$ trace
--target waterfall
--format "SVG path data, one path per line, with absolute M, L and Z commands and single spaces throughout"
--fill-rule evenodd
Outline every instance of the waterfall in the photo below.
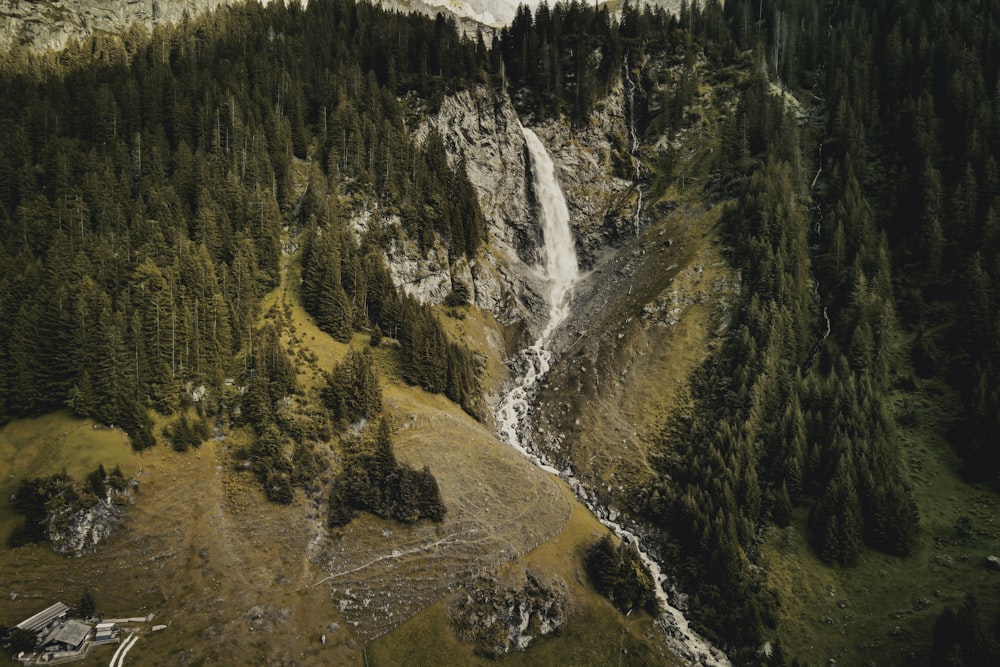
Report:
M 558 475 L 557 471 L 528 450 L 522 443 L 519 431 L 526 423 L 535 384 L 550 368 L 551 353 L 547 347 L 551 333 L 568 317 L 573 285 L 579 276 L 575 243 L 569 225 L 569 212 L 555 173 L 555 167 L 544 146 L 532 130 L 522 127 L 528 150 L 543 239 L 543 263 L 541 267 L 546 286 L 549 314 L 548 319 L 538 339 L 520 354 L 524 373 L 502 400 L 497 412 L 498 428 L 501 438 L 548 471 Z
M 624 74 L 623 78 L 626 83 L 628 115 L 627 127 L 629 139 L 629 151 L 633 158 L 635 167 L 634 173 L 637 201 L 633 218 L 635 233 L 638 238 L 640 233 L 641 215 L 643 203 L 643 194 L 641 186 L 641 174 L 642 164 L 639 151 L 640 144 L 635 124 L 635 90 L 636 86 L 632 79 L 628 64 L 629 52 L 626 51 L 623 64 Z
M 580 500 L 600 522 L 614 532 L 619 539 L 635 545 L 640 558 L 657 582 L 656 593 L 662 609 L 660 620 L 668 644 L 676 654 L 691 663 L 715 667 L 730 667 L 730 663 L 724 654 L 692 630 L 682 612 L 671 604 L 663 586 L 667 578 L 659 564 L 642 547 L 639 537 L 611 517 L 606 509 L 598 505 L 585 485 L 574 477 L 569 470 L 559 471 L 522 440 L 522 432 L 529 423 L 530 406 L 537 393 L 536 384 L 549 370 L 552 353 L 548 348 L 549 339 L 555 330 L 569 315 L 573 287 L 579 275 L 575 244 L 569 225 L 568 207 L 555 174 L 555 167 L 543 144 L 531 130 L 522 128 L 529 154 L 543 240 L 543 262 L 540 267 L 547 289 L 549 317 L 540 335 L 532 345 L 522 351 L 520 358 L 522 373 L 503 397 L 497 410 L 498 433 L 502 440 L 519 451 L 541 469 L 565 479 Z
M 548 282 L 549 320 L 538 343 L 544 344 L 551 333 L 569 315 L 569 304 L 572 286 L 579 276 L 578 263 L 574 239 L 569 226 L 569 215 L 567 205 L 555 173 L 555 167 L 544 146 L 532 130 L 522 128 L 531 160 L 531 166 L 544 243 L 544 274 Z

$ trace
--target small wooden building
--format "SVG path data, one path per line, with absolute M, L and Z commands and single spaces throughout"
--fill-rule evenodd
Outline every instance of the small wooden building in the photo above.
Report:
M 67 619 L 53 628 L 40 644 L 40 649 L 45 652 L 77 652 L 83 649 L 84 643 L 91 632 L 92 626 L 75 619 Z

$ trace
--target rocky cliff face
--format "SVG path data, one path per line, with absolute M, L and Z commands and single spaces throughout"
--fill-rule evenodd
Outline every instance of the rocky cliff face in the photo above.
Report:
M 423 121 L 414 134 L 421 140 L 432 128 L 442 135 L 451 160 L 465 159 L 468 176 L 476 189 L 489 230 L 489 243 L 469 269 L 477 305 L 492 312 L 501 323 L 526 322 L 530 330 L 537 326 L 543 287 L 536 269 L 542 244 L 521 122 L 508 97 L 485 86 L 446 97 L 437 113 Z M 626 132 L 623 93 L 620 87 L 600 103 L 587 128 L 572 128 L 557 120 L 534 128 L 557 164 L 581 258 L 585 264 L 592 265 L 597 254 L 631 229 L 632 182 L 615 174 L 630 166 L 630 158 L 624 150 Z
M 609 95 L 598 103 L 587 126 L 583 128 L 571 127 L 559 121 L 551 121 L 535 130 L 546 146 L 558 168 L 559 179 L 565 195 L 577 241 L 579 259 L 585 268 L 592 268 L 603 249 L 620 246 L 624 237 L 635 236 L 633 217 L 635 206 L 634 182 L 622 176 L 634 172 L 631 156 L 627 152 L 627 122 L 623 87 L 620 83 Z
M 243 0 L 5 0 L 0 6 L 0 47 L 7 48 L 15 44 L 23 44 L 37 50 L 52 49 L 61 50 L 71 38 L 81 39 L 96 31 L 123 32 L 135 23 L 150 28 L 158 24 L 180 21 L 185 15 L 190 16 L 222 6 L 235 4 Z M 255 0 L 265 4 L 270 0 Z
M 535 221 L 525 143 L 519 120 L 508 98 L 485 86 L 471 91 L 462 91 L 445 99 L 438 113 L 424 120 L 414 134 L 420 140 L 433 129 L 441 134 L 451 160 L 456 161 L 465 158 L 468 177 L 475 188 L 488 228 L 489 240 L 477 259 L 468 267 L 476 304 L 492 312 L 502 322 L 531 321 L 541 297 L 539 277 L 531 268 L 537 261 L 541 238 Z

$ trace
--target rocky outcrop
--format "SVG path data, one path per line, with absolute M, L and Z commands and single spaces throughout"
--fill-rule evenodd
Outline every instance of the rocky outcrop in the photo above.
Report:
M 68 507 L 49 516 L 48 531 L 48 540 L 53 551 L 65 556 L 78 556 L 92 549 L 112 535 L 123 522 L 125 517 L 122 503 L 127 502 L 128 494 L 124 492 L 109 492 L 108 496 L 85 508 L 74 508 Z
M 534 128 L 558 166 L 558 175 L 565 195 L 578 245 L 578 253 L 583 267 L 593 266 L 602 249 L 619 246 L 622 235 L 635 235 L 633 216 L 635 206 L 633 181 L 623 175 L 630 174 L 633 168 L 627 149 L 627 129 L 623 86 L 619 83 L 611 93 L 597 104 L 589 122 L 585 128 L 574 128 L 556 120 Z
M 7 48 L 14 44 L 24 44 L 36 50 L 61 50 L 71 38 L 82 39 L 96 31 L 122 33 L 135 23 L 150 29 L 157 24 L 176 22 L 184 18 L 225 5 L 232 5 L 243 0 L 108 0 L 99 2 L 95 0 L 7 0 L 0 4 L 0 47 Z M 256 0 L 266 5 L 269 0 Z
M 402 235 L 398 239 L 394 239 L 384 248 L 382 253 L 394 283 L 406 293 L 423 303 L 442 303 L 452 288 L 452 268 L 449 264 L 448 251 L 438 244 L 423 253 L 415 242 Z M 383 226 L 401 225 L 398 216 L 388 216 L 382 222 Z M 463 262 L 468 273 L 467 264 Z
M 525 571 L 526 583 L 523 588 L 513 588 L 502 585 L 493 578 L 480 578 L 452 602 L 449 616 L 460 637 L 476 646 L 476 652 L 491 658 L 497 658 L 514 650 L 524 651 L 537 637 L 556 634 L 564 622 L 568 598 L 565 582 L 557 578 L 545 583 L 530 571 Z
M 526 160 L 526 148 L 520 122 L 508 98 L 483 85 L 471 91 L 461 91 L 444 99 L 437 114 L 424 118 L 415 131 L 415 137 L 421 141 L 432 129 L 441 134 L 451 161 L 465 159 L 467 175 L 475 188 L 487 224 L 488 244 L 469 268 L 474 298 L 477 305 L 490 311 L 503 323 L 522 322 L 537 325 L 533 320 L 542 300 L 540 277 L 532 268 L 536 263 L 541 240 L 532 202 L 530 173 Z
M 450 157 L 454 162 L 465 156 L 468 177 L 477 190 L 482 211 L 487 221 L 491 241 L 495 246 L 515 250 L 516 255 L 529 264 L 534 264 L 539 243 L 539 232 L 533 222 L 533 212 L 529 206 L 528 173 L 525 154 L 526 148 L 518 117 L 508 99 L 483 86 L 470 91 L 461 91 L 444 99 L 437 114 L 429 118 L 414 133 L 419 141 L 433 128 L 441 134 Z

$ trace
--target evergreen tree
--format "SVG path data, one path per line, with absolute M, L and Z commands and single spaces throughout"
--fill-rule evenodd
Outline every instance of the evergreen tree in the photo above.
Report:
M 349 351 L 344 360 L 334 368 L 331 374 L 327 376 L 327 384 L 323 391 L 323 398 L 330 409 L 335 420 L 351 423 L 364 419 L 372 420 L 382 410 L 382 397 L 370 350 L 366 348 L 359 352 Z
M 88 619 L 93 617 L 96 609 L 96 602 L 89 588 L 90 587 L 85 588 L 78 606 L 79 613 L 83 618 Z
M 348 455 L 342 472 L 334 482 L 329 501 L 328 522 L 331 527 L 344 526 L 352 520 L 357 510 L 367 510 L 380 517 L 411 523 L 426 517 L 436 522 L 442 521 L 446 513 L 435 478 L 426 467 L 420 472 L 397 463 L 393 450 L 391 423 L 384 416 L 370 427 L 368 443 L 355 442 L 348 445 Z

